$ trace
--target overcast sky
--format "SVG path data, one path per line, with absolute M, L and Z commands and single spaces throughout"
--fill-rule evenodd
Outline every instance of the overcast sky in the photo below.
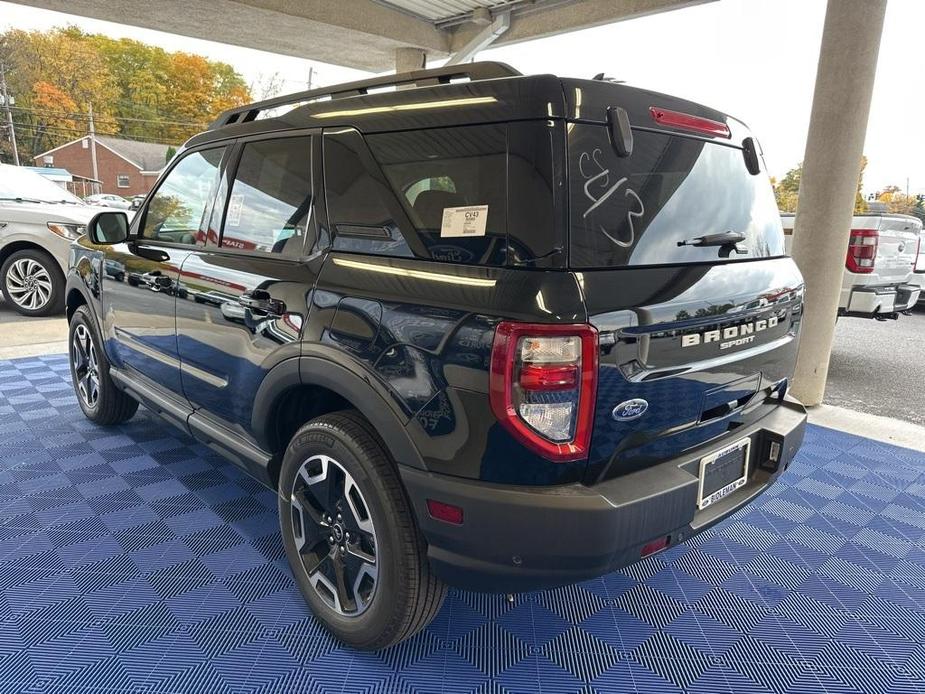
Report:
M 479 58 L 506 61 L 523 72 L 550 72 L 572 76 L 592 76 L 600 71 L 632 84 L 681 96 L 713 106 L 746 121 L 761 140 L 770 172 L 779 177 L 803 158 L 826 0 L 722 0 L 714 3 L 483 52 Z M 865 182 L 867 192 L 893 183 L 905 188 L 907 177 L 911 193 L 925 193 L 925 136 L 922 125 L 925 107 L 925 52 L 920 45 L 925 19 L 925 0 L 889 0 L 865 151 L 869 160 Z M 364 75 L 355 70 L 268 53 L 0 2 L 0 28 L 44 29 L 71 23 L 90 31 L 155 43 L 167 49 L 194 52 L 232 64 L 251 83 L 278 71 L 285 79 L 286 90 L 305 89 L 309 66 L 315 66 L 315 85 L 326 85 Z

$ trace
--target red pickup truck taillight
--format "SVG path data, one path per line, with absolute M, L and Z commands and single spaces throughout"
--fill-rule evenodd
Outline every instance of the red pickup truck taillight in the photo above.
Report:
M 874 271 L 879 239 L 879 232 L 875 229 L 852 229 L 846 257 L 846 268 L 852 272 L 864 274 L 870 273 Z
M 577 460 L 587 457 L 592 430 L 598 363 L 598 334 L 595 328 L 587 324 L 556 325 L 523 323 L 503 321 L 497 327 L 492 349 L 490 383 L 490 400 L 493 412 L 501 424 L 522 443 L 533 451 L 554 462 L 564 462 Z

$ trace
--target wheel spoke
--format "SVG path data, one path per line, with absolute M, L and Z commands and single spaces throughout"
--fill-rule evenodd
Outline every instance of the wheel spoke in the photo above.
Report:
M 301 553 L 312 551 L 322 540 L 326 534 L 326 523 L 321 514 L 304 496 L 302 492 L 293 493 L 291 499 L 292 508 L 299 516 L 298 530 L 295 534 L 297 547 Z
M 344 560 L 341 558 L 333 560 L 333 565 L 335 576 L 335 585 L 339 602 L 343 610 L 348 603 L 353 602 L 348 591 L 347 579 Z

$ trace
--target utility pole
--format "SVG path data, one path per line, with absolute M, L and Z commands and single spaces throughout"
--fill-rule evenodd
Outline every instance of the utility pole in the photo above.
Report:
M 4 64 L 0 62 L 0 95 L 6 114 L 13 156 L 15 165 L 19 167 L 20 163 L 11 108 L 13 102 L 7 91 L 6 78 L 6 69 Z
M 93 178 L 97 181 L 99 181 L 95 132 L 92 103 L 89 106 L 89 116 L 88 120 L 92 167 Z

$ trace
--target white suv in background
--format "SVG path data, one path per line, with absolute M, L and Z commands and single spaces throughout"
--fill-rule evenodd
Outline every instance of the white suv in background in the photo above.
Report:
M 854 216 L 846 259 L 839 305 L 839 315 L 884 319 L 894 319 L 915 305 L 920 295 L 920 286 L 913 283 L 913 269 L 916 263 L 923 226 L 920 220 L 911 216 L 886 213 L 869 213 Z M 781 213 L 788 253 L 793 239 L 794 213 Z
M 0 289 L 7 305 L 25 316 L 44 316 L 62 311 L 64 306 L 65 274 L 71 241 L 83 235 L 86 224 L 101 208 L 88 205 L 64 189 L 40 175 L 16 166 L 0 164 Z

